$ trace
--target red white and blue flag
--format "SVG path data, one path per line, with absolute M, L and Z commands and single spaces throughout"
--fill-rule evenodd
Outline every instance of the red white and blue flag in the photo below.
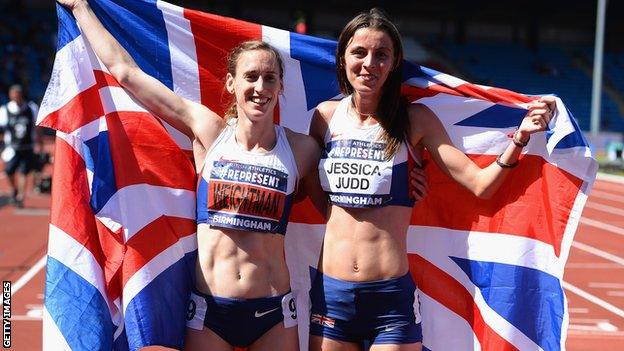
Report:
M 44 348 L 50 350 L 134 350 L 147 345 L 182 347 L 188 294 L 192 285 L 196 255 L 195 194 L 196 175 L 189 157 L 191 145 L 187 137 L 153 116 L 123 90 L 93 54 L 68 10 L 57 6 L 59 21 L 58 49 L 50 83 L 40 109 L 39 124 L 57 129 L 57 137 L 44 312 Z M 431 189 L 427 197 L 415 206 L 408 234 L 408 248 L 412 273 L 417 281 L 426 350 L 563 350 L 568 320 L 566 300 L 562 286 L 563 270 L 577 225 L 598 167 L 581 132 L 568 109 L 558 100 L 558 112 L 546 132 L 534 135 L 521 159 L 492 200 L 479 200 L 441 173 L 431 161 L 427 169 Z M 159 1 L 133 0 L 89 1 L 97 16 L 144 70 L 177 93 L 222 114 L 228 96 L 223 92 L 226 53 L 242 40 L 264 39 L 280 50 L 285 62 L 285 88 L 276 121 L 294 130 L 306 133 L 313 109 L 319 102 L 339 96 L 334 63 L 335 42 L 190 10 Z M 406 62 L 404 94 L 432 109 L 443 122 L 454 144 L 480 165 L 488 165 L 510 143 L 507 135 L 519 124 L 532 97 L 501 89 L 476 85 L 442 73 Z M 293 290 L 297 299 L 302 350 L 307 349 L 309 268 L 317 263 L 324 225 L 307 200 L 294 205 L 286 238 L 286 250 Z

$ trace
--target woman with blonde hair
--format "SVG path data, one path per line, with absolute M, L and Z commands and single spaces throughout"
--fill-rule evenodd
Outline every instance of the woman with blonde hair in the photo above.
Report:
M 63 0 L 58 1 L 71 10 L 92 48 L 111 74 L 126 90 L 152 113 L 181 131 L 192 140 L 196 170 L 198 174 L 197 207 L 197 226 L 198 256 L 196 267 L 196 288 L 190 299 L 185 349 L 231 350 L 235 347 L 247 347 L 251 350 L 279 350 L 290 351 L 299 349 L 295 305 L 290 288 L 290 280 L 284 254 L 284 239 L 289 213 L 297 188 L 309 182 L 303 180 L 304 175 L 317 176 L 316 166 L 320 151 L 316 142 L 310 137 L 274 124 L 274 110 L 283 87 L 283 65 L 279 53 L 267 43 L 256 41 L 244 42 L 232 50 L 229 57 L 225 88 L 234 98 L 225 120 L 206 107 L 178 96 L 164 85 L 141 70 L 130 56 L 101 24 L 85 0 Z

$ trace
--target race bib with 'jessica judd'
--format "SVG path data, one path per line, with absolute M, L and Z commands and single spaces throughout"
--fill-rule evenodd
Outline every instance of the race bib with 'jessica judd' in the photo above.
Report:
M 319 174 L 322 187 L 328 194 L 330 202 L 337 205 L 347 207 L 373 207 L 382 206 L 392 199 L 390 195 L 394 160 L 384 160 L 384 143 L 349 139 L 341 139 L 328 141 L 319 164 Z

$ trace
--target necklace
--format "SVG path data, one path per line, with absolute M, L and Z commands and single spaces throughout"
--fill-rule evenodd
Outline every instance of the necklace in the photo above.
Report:
M 361 118 L 362 117 L 366 117 L 362 120 L 365 121 L 375 116 L 375 113 L 364 113 L 359 111 L 353 99 L 351 99 L 351 104 L 350 104 L 353 111 Z

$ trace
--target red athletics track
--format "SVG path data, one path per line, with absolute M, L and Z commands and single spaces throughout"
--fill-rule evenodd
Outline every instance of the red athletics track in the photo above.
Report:
M 570 323 L 566 348 L 571 351 L 592 350 L 624 350 L 624 181 L 605 180 L 601 178 L 595 184 L 579 226 L 566 268 L 565 285 L 569 303 Z M 13 294 L 12 305 L 12 349 L 21 351 L 40 350 L 42 345 L 41 308 L 43 302 L 44 272 L 43 262 L 47 244 L 47 228 L 50 199 L 48 195 L 38 195 L 31 191 L 27 198 L 25 209 L 16 209 L 7 204 L 8 186 L 6 178 L 2 175 L 0 181 L 0 272 L 2 279 L 12 281 Z

